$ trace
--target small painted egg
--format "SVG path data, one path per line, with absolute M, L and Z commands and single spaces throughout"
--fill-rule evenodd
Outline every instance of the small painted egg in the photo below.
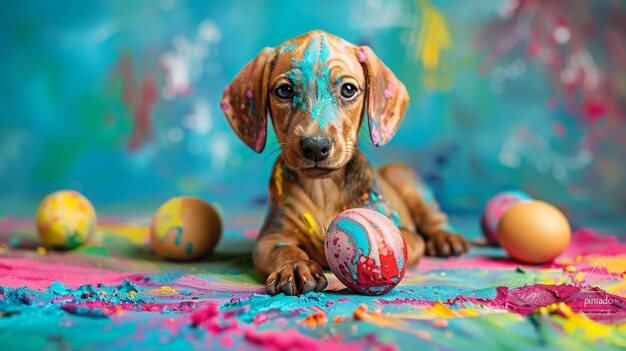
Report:
M 570 224 L 564 214 L 554 206 L 542 201 L 533 200 L 514 205 L 504 215 L 501 219 L 498 228 L 498 237 L 501 245 L 509 254 L 513 258 L 520 261 L 533 264 L 549 263 L 564 251 L 570 242 L 571 232 Z
M 82 195 L 75 191 L 64 190 L 55 192 L 45 197 L 38 209 L 36 217 L 36 224 L 38 233 L 45 247 L 52 249 L 61 249 L 59 250 L 71 249 L 83 244 L 94 234 L 96 227 L 96 213 L 91 203 Z
M 521 191 L 506 191 L 497 194 L 488 201 L 481 216 L 481 227 L 484 234 L 490 244 L 494 245 L 498 245 L 497 229 L 500 219 L 508 209 L 518 203 L 532 200 L 532 197 L 526 193 Z
M 406 270 L 407 250 L 403 236 L 396 225 L 387 217 L 373 210 L 358 208 L 346 210 L 335 217 L 329 226 L 325 240 L 325 254 L 329 267 L 341 282 L 349 288 L 357 292 L 368 295 L 381 295 L 393 289 L 403 278 Z
M 222 227 L 220 219 L 215 209 L 205 201 L 194 197 L 177 197 L 171 199 L 162 205 L 153 216 L 150 228 L 150 236 L 153 249 L 158 254 L 163 257 L 174 260 L 193 260 L 201 258 L 212 252 L 220 239 Z

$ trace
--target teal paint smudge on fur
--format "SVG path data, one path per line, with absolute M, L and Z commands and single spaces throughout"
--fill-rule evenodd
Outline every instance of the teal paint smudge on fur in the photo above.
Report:
M 287 46 L 283 46 L 285 47 L 281 48 L 281 53 L 284 52 L 290 52 L 296 47 L 296 43 L 293 43 Z
M 330 68 L 328 64 L 328 60 L 330 56 L 330 50 L 326 42 L 325 36 L 321 34 L 321 37 L 312 39 L 304 53 L 301 60 L 292 59 L 293 68 L 285 74 L 291 80 L 295 87 L 292 108 L 300 107 L 302 111 L 309 112 L 313 120 L 319 121 L 321 129 L 324 129 L 328 122 L 336 119 L 338 102 L 331 89 Z

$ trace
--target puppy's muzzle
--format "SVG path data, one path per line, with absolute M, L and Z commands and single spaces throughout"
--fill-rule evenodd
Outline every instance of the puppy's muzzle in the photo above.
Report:
M 321 161 L 327 158 L 330 154 L 332 146 L 332 139 L 325 137 L 317 136 L 315 137 L 306 137 L 301 140 L 301 144 L 302 150 L 304 157 L 315 162 Z

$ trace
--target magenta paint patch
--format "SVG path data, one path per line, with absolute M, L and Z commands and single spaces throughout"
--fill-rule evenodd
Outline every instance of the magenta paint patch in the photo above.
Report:
M 371 139 L 374 145 L 379 146 L 381 141 L 380 135 L 378 129 L 378 128 L 374 119 L 373 116 L 369 116 L 368 122 L 369 126 L 370 133 Z
M 367 55 L 361 50 L 360 52 L 359 50 L 358 56 L 359 62 L 363 62 L 367 59 Z
M 521 314 L 526 315 L 533 313 L 541 307 L 557 303 L 564 303 L 575 312 L 579 313 L 583 313 L 589 318 L 596 321 L 609 323 L 621 321 L 626 321 L 626 299 L 622 297 L 609 293 L 597 287 L 582 287 L 571 285 L 551 285 L 537 284 L 508 290 L 506 305 L 507 310 Z
M 395 84 L 392 82 L 391 81 L 388 85 L 387 89 L 385 89 L 383 93 L 384 93 L 385 98 L 390 99 L 392 98 L 394 90 L 395 90 Z
M 328 264 L 339 280 L 352 290 L 368 295 L 378 295 L 386 293 L 395 287 L 403 279 L 406 269 L 407 249 L 403 238 L 399 230 L 393 222 L 383 215 L 368 209 L 350 209 L 339 214 L 333 221 L 329 227 L 325 242 L 325 253 Z

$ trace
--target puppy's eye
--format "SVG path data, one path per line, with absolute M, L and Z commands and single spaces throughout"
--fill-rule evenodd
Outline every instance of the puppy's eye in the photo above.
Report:
M 349 99 L 353 97 L 356 93 L 357 92 L 357 88 L 352 84 L 348 83 L 344 84 L 343 84 L 341 88 L 341 96 L 347 99 Z
M 279 98 L 286 99 L 291 98 L 293 94 L 293 89 L 291 85 L 287 84 L 282 84 L 275 89 L 275 93 Z

